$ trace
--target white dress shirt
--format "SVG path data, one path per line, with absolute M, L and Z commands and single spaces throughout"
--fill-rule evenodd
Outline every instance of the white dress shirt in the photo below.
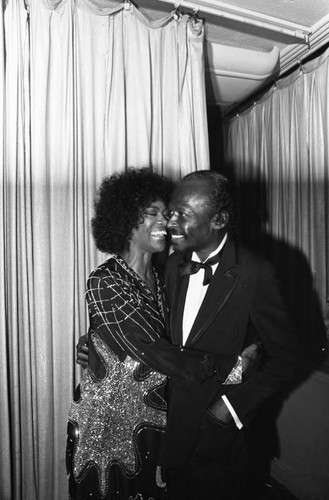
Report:
M 185 345 L 195 319 L 208 289 L 208 285 L 203 285 L 203 282 L 205 270 L 201 268 L 197 273 L 190 275 L 188 287 L 185 302 L 182 327 L 183 333 L 183 345 Z M 208 257 L 206 261 L 221 251 L 224 246 L 227 239 L 227 232 L 220 244 Z M 194 251 L 192 254 L 191 260 L 198 262 L 202 262 Z M 217 263 L 211 266 L 213 275 L 214 274 L 219 264 Z
M 196 317 L 206 294 L 209 285 L 203 285 L 203 282 L 205 270 L 201 268 L 197 273 L 190 275 L 188 287 L 185 301 L 182 326 L 183 337 L 182 339 L 183 345 L 185 345 Z M 225 395 L 222 398 L 230 412 L 238 428 L 241 429 L 243 425 L 239 419 L 232 406 Z M 227 239 L 227 232 L 220 244 L 208 257 L 206 261 L 221 251 L 225 244 Z M 191 259 L 197 262 L 201 262 L 195 251 L 194 253 L 193 251 Z M 211 265 L 213 275 L 218 267 L 218 263 Z

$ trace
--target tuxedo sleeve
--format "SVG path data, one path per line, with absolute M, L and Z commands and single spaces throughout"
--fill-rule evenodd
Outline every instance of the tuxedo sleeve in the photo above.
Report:
M 278 279 L 274 270 L 270 264 L 266 262 L 260 267 L 251 300 L 249 319 L 262 342 L 264 357 L 264 361 L 261 369 L 255 372 L 239 386 L 235 386 L 231 391 L 225 394 L 241 422 L 246 423 L 259 407 L 264 404 L 271 398 L 282 391 L 286 386 L 296 375 L 300 352 L 297 340 L 297 336 L 281 293 Z
M 120 273 L 114 272 L 106 273 L 98 269 L 88 278 L 86 297 L 93 325 L 102 338 L 114 352 L 123 357 L 127 355 L 161 373 L 168 376 L 195 382 L 201 382 L 213 376 L 220 383 L 224 382 L 236 361 L 235 356 L 223 356 L 215 358 L 205 352 L 174 346 L 164 337 L 165 333 L 163 322 L 157 311 L 146 310 L 144 301 L 137 287 L 123 279 Z

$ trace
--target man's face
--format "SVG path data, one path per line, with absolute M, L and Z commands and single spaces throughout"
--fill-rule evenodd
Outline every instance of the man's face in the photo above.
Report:
M 209 206 L 209 198 L 208 194 L 209 189 L 207 181 L 200 179 L 195 179 L 182 182 L 175 188 L 169 207 L 169 220 L 167 226 L 167 230 L 171 236 L 171 240 L 174 250 L 184 252 L 188 250 L 195 251 L 203 261 L 211 252 L 216 249 L 222 238 L 223 234 L 211 213 Z

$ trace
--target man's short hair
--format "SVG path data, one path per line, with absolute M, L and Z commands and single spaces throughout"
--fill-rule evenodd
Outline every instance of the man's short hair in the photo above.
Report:
M 209 204 L 213 215 L 219 214 L 225 210 L 228 214 L 229 218 L 227 226 L 227 230 L 231 234 L 235 232 L 236 222 L 235 212 L 232 189 L 228 179 L 223 175 L 218 172 L 209 170 L 199 170 L 183 176 L 182 182 L 186 182 L 194 180 L 202 180 L 207 182 L 209 187 Z

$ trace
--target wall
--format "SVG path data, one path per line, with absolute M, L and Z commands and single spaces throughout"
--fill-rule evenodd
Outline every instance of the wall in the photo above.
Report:
M 278 420 L 278 428 L 280 445 L 281 449 L 279 458 L 274 461 L 272 467 L 272 476 L 284 485 L 300 500 L 329 500 L 329 494 L 329 374 L 322 372 L 315 372 L 307 381 L 290 395 L 283 408 Z

